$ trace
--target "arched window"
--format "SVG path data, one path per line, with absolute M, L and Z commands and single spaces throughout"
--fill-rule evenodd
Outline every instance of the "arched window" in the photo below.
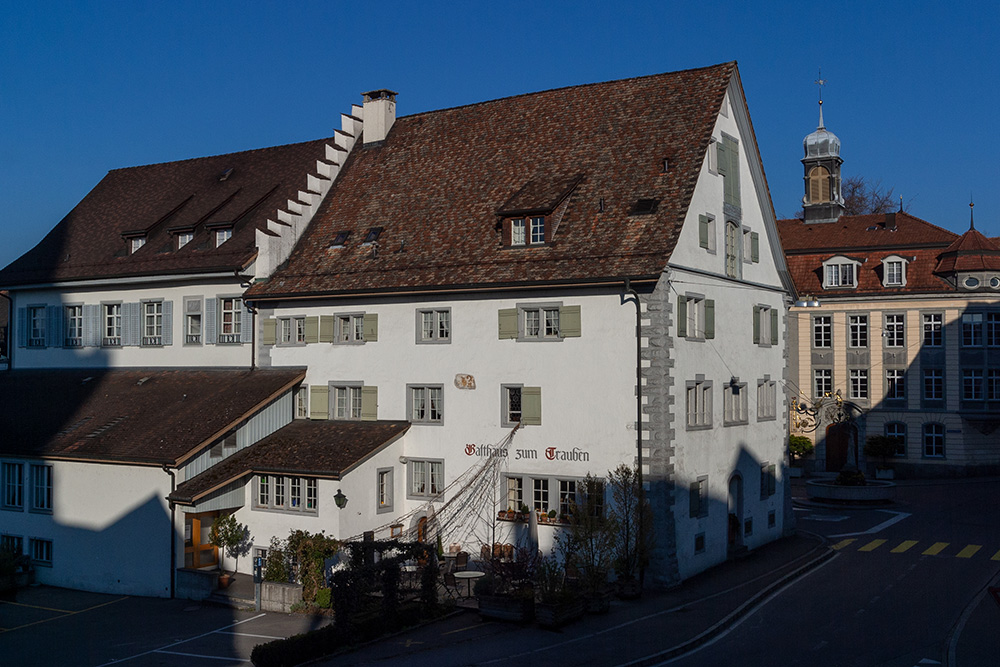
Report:
M 830 182 L 830 173 L 824 166 L 817 166 L 809 171 L 809 199 L 810 203 L 823 203 L 831 201 Z
M 923 437 L 924 457 L 944 458 L 945 454 L 945 429 L 943 424 L 939 423 L 927 423 L 923 425 Z
M 885 435 L 896 440 L 896 449 L 895 456 L 906 456 L 906 424 L 902 422 L 890 422 L 885 425 Z

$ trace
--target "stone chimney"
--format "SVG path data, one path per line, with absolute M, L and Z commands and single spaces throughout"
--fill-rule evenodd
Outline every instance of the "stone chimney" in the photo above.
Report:
M 365 146 L 378 144 L 384 141 L 395 120 L 395 98 L 397 93 L 386 89 L 381 89 L 363 93 L 363 134 Z

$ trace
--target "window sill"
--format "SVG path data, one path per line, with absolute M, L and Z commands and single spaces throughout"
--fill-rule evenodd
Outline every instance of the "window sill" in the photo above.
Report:
M 713 428 L 712 424 L 696 425 L 686 424 L 686 431 L 701 431 L 710 430 Z
M 5 505 L 1 507 L 0 506 L 0 510 L 12 512 L 24 512 L 24 506 L 9 506 Z

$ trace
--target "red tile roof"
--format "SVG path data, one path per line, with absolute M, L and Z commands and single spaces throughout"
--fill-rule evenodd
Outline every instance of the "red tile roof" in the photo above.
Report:
M 337 182 L 288 261 L 269 281 L 253 285 L 247 296 L 276 296 L 478 286 L 547 284 L 659 275 L 676 243 L 727 86 L 736 74 L 735 62 L 705 68 L 548 91 L 398 118 L 383 143 L 354 150 Z M 501 240 L 499 211 L 549 209 L 557 205 L 558 228 L 551 243 L 541 247 L 505 248 Z M 359 245 L 369 227 L 384 227 L 378 251 Z M 635 216 L 629 213 L 638 199 L 658 199 L 656 213 Z M 330 249 L 332 239 L 342 229 L 354 232 L 344 248 Z
M 174 465 L 192 454 L 195 449 L 222 436 L 304 379 L 304 369 L 264 370 L 17 370 L 0 373 L 0 455 L 160 465 Z
M 178 486 L 168 499 L 183 504 L 192 504 L 210 492 L 254 473 L 268 473 L 316 477 L 339 478 L 376 451 L 404 434 L 411 427 L 408 421 L 320 421 L 296 420 L 254 445 L 240 451 Z
M 941 256 L 937 271 L 943 273 L 959 271 L 964 272 L 989 270 L 1000 271 L 1000 246 L 973 228 L 969 229 L 944 251 Z
M 325 146 L 333 140 L 322 139 L 303 143 L 111 171 L 37 246 L 0 271 L 0 285 L 11 286 L 56 281 L 180 273 L 197 273 L 241 270 L 256 256 L 255 229 L 264 229 L 267 218 L 276 219 L 277 210 L 286 208 L 288 199 L 297 200 L 299 190 L 306 190 L 308 173 L 315 173 L 317 160 L 325 158 Z M 216 249 L 211 227 L 215 224 L 233 222 L 233 237 Z M 125 237 L 130 233 L 146 233 L 147 243 L 133 254 L 129 254 Z M 169 230 L 193 229 L 194 239 L 179 250 Z

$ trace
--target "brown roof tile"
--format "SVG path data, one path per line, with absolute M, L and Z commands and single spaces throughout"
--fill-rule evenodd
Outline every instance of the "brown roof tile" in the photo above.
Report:
M 794 254 L 800 252 L 832 252 L 867 249 L 910 248 L 922 246 L 948 247 L 958 236 L 947 230 L 910 215 L 903 213 L 842 216 L 837 222 L 805 224 L 801 219 L 778 220 L 778 226 L 783 248 L 786 254 Z
M 963 272 L 989 270 L 1000 270 L 1000 246 L 973 228 L 972 227 L 942 252 L 937 269 L 939 273 Z
M 288 199 L 297 199 L 299 190 L 306 190 L 307 175 L 316 171 L 316 161 L 325 157 L 325 146 L 333 140 L 322 139 L 302 143 L 110 171 L 98 185 L 34 248 L 0 271 L 0 285 L 9 286 L 64 280 L 241 270 L 256 256 L 255 229 L 263 229 L 268 218 L 276 219 L 277 210 L 286 208 Z M 234 223 L 233 237 L 216 249 L 211 228 L 220 223 Z M 129 255 L 123 234 L 146 233 L 146 245 Z M 194 239 L 180 250 L 169 230 L 194 229 Z M 219 178 L 232 169 L 224 181 Z
M 338 478 L 377 450 L 404 434 L 411 427 L 408 421 L 320 421 L 296 420 L 257 443 L 240 451 L 178 486 L 168 499 L 183 504 L 192 504 L 206 494 L 252 473 L 268 473 Z
M 535 93 L 397 119 L 383 144 L 356 149 L 284 269 L 250 289 L 249 296 L 358 292 L 507 284 L 540 284 L 655 275 L 665 266 L 679 233 L 727 86 L 736 72 L 735 62 L 699 69 Z M 504 248 L 500 237 L 498 210 L 544 210 L 559 204 L 559 227 L 551 244 L 542 247 Z M 629 215 L 630 209 L 640 197 L 660 200 L 655 214 Z M 359 245 L 367 228 L 384 227 L 378 252 Z M 330 249 L 331 241 L 341 229 L 353 232 L 345 248 Z
M 18 370 L 0 373 L 0 455 L 9 456 L 174 465 L 200 446 L 220 437 L 303 379 L 304 369 L 262 370 L 89 370 Z

